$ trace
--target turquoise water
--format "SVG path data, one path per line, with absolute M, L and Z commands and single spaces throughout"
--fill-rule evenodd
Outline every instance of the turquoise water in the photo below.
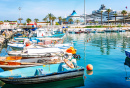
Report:
M 18 85 L 20 86 L 13 85 L 0 83 L 3 85 L 3 88 L 26 88 L 130 88 L 130 70 L 129 66 L 125 65 L 124 64 L 126 57 L 124 52 L 127 48 L 128 49 L 130 50 L 130 37 L 126 37 L 130 35 L 130 33 L 129 32 L 126 32 L 122 33 L 99 33 L 81 34 L 71 34 L 65 37 L 65 42 L 69 42 L 73 41 L 74 45 L 74 46 L 77 50 L 77 54 L 80 54 L 81 56 L 82 57 L 78 60 L 77 61 L 78 65 L 81 66 L 86 67 L 88 63 L 93 65 L 93 71 L 89 72 L 85 71 L 87 70 L 85 68 L 84 77 L 82 78 L 74 79 L 62 81 L 55 82 L 49 83 L 40 84 L 30 85 Z

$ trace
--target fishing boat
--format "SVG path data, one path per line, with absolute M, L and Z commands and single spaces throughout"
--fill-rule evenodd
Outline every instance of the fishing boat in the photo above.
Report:
M 64 40 L 60 38 L 34 38 L 36 39 L 32 38 L 30 40 L 28 39 L 24 39 L 24 42 L 14 41 L 9 42 L 8 45 L 8 46 L 18 48 L 22 48 L 26 47 L 30 48 L 28 46 L 32 45 L 30 46 L 34 47 L 33 46 L 38 48 L 41 47 L 39 48 L 46 47 L 53 47 L 58 48 L 56 47 L 61 48 L 66 48 L 66 49 L 74 45 L 69 43 L 63 44 L 63 42 Z M 30 45 L 27 44 L 30 43 Z M 44 46 L 41 46 L 42 45 Z
M 44 64 L 38 63 L 34 63 L 22 62 L 18 62 L 4 61 L 0 61 L 0 69 L 1 67 L 4 71 L 9 70 L 21 68 L 30 67 L 42 65 Z
M 0 58 L 0 68 L 2 68 L 4 70 L 9 70 L 18 68 L 29 67 L 34 66 L 41 65 L 43 64 L 37 63 L 22 62 L 18 61 L 22 59 L 22 57 L 18 56 L 7 56 L 9 57 L 4 57 Z
M 93 29 L 85 29 L 84 33 L 90 33 L 92 30 Z
M 35 57 L 39 57 L 44 56 L 42 57 L 49 56 L 50 56 L 54 54 L 55 53 L 63 53 L 61 49 L 57 48 L 29 48 L 19 51 L 9 51 L 8 54 L 10 56 L 22 56 L 23 59 L 24 57 L 27 58 Z
M 28 67 L 44 64 L 53 64 L 65 62 L 62 60 L 67 59 L 72 59 L 72 53 L 71 55 L 67 54 L 61 54 L 63 55 L 58 54 L 53 56 L 49 57 L 51 56 L 47 57 L 48 56 L 44 57 L 46 56 L 39 58 L 41 57 L 37 58 L 34 58 L 34 57 L 26 59 L 25 58 L 23 59 L 22 57 L 18 56 L 9 56 L 4 58 L 0 58 L 0 68 L 2 68 L 4 70 L 16 69 L 17 68 Z
M 58 88 L 62 88 L 60 87 L 65 88 L 75 88 L 79 87 L 84 86 L 84 81 L 83 77 L 76 77 L 78 78 L 74 78 L 67 80 L 68 79 L 61 81 L 52 82 L 44 83 L 36 84 L 32 84 L 28 85 L 30 84 L 26 85 L 18 85 L 6 84 L 1 81 L 2 88 L 20 88 L 18 87 L 23 88 L 47 88 L 45 87 L 51 88 L 55 88 L 53 87 Z
M 125 55 L 129 58 L 130 58 L 130 51 L 126 50 L 125 51 Z
M 76 65 L 76 63 L 71 62 L 73 61 L 68 60 L 66 61 L 65 59 L 65 63 L 56 64 L 46 65 L 38 66 L 23 68 L 7 71 L 1 72 L 0 75 L 0 80 L 6 83 L 13 84 L 31 84 L 42 83 L 56 81 L 68 79 L 75 78 L 82 76 L 83 76 L 84 72 L 84 68 Z
M 66 34 L 64 33 L 60 33 L 62 32 L 58 33 L 56 31 L 56 34 L 53 30 L 45 29 L 47 28 L 42 29 L 44 28 L 40 28 L 34 32 L 32 32 L 27 36 L 29 37 L 22 37 L 24 36 L 18 37 L 14 37 L 15 40 L 24 41 L 22 40 L 27 39 L 34 38 L 32 39 L 36 38 L 40 38 L 51 37 L 53 38 L 58 37 L 62 37 Z

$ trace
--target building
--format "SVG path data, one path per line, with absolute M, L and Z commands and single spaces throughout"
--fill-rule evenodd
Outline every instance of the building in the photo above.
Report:
M 82 19 L 81 16 L 77 14 L 75 10 L 73 10 L 73 11 L 70 15 L 65 18 L 67 20 L 63 23 L 66 24 L 77 24 L 76 20 L 79 20 L 79 23 L 83 23 L 84 21 L 83 17 Z M 70 19 L 74 20 L 71 22 L 68 20 Z
M 108 21 L 108 14 L 107 9 L 110 9 L 111 11 L 109 14 L 109 21 L 110 23 L 114 23 L 115 21 L 115 15 L 113 14 L 117 14 L 116 19 L 117 23 L 123 23 L 123 19 L 124 19 L 122 14 L 120 13 L 123 11 L 116 11 L 110 8 L 106 8 L 106 6 L 102 4 L 100 8 L 98 9 L 100 10 L 96 10 L 92 11 L 92 14 L 88 15 L 86 15 L 86 21 L 88 22 L 92 21 L 93 22 L 98 21 L 98 23 L 101 23 L 101 10 L 102 12 L 102 21 L 103 23 L 107 23 Z M 127 11 L 127 14 L 125 16 L 125 20 L 128 16 L 128 13 L 130 13 L 130 11 Z M 128 21 L 127 20 L 127 22 L 128 22 Z
M 0 25 L 0 29 L 14 29 L 18 26 L 18 22 L 16 21 L 8 21 L 2 22 L 1 20 Z

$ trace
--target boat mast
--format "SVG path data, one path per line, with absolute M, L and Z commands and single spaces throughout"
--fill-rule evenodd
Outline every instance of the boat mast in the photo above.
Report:
M 84 1 L 84 22 L 86 26 L 86 17 L 85 12 L 86 14 L 85 9 L 85 0 Z

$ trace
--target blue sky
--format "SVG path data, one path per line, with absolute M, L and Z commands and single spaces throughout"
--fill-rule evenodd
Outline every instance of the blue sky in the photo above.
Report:
M 28 18 L 34 19 L 37 18 L 41 21 L 48 13 L 52 13 L 53 14 L 57 17 L 60 16 L 64 17 L 72 13 L 73 10 L 76 10 L 77 14 L 81 15 L 82 14 L 84 13 L 84 0 L 0 0 L 0 19 L 1 21 L 8 20 L 17 20 L 19 17 L 19 12 L 18 7 L 21 7 L 21 16 L 24 20 L 21 22 L 26 22 L 24 21 Z M 130 10 L 130 0 L 86 0 L 86 13 L 88 14 L 92 13 L 93 10 L 95 10 L 99 9 L 100 5 L 103 4 L 108 8 L 111 8 L 115 10 L 124 10 L 127 5 L 128 9 L 126 10 Z

